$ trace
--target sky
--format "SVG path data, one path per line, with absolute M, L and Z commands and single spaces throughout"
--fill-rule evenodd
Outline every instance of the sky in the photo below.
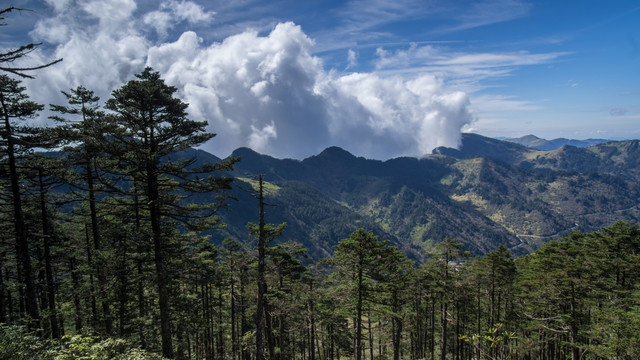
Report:
M 531 134 L 544 138 L 587 138 L 628 139 L 640 137 L 640 3 L 633 1 L 408 0 L 354 0 L 340 1 L 290 0 L 236 0 L 232 1 L 180 0 L 13 0 L 12 6 L 33 10 L 10 13 L 0 35 L 0 48 L 8 49 L 29 41 L 43 44 L 20 64 L 29 65 L 64 58 L 62 62 L 36 73 L 36 80 L 23 80 L 31 99 L 44 104 L 65 104 L 61 92 L 82 85 L 98 94 L 103 101 L 147 66 L 153 67 L 188 105 L 189 118 L 208 122 L 207 131 L 218 134 L 201 148 L 223 158 L 242 145 L 279 158 L 306 158 L 330 146 L 339 146 L 359 156 L 378 159 L 429 154 L 437 146 L 459 147 L 461 132 L 472 132 L 491 137 L 516 137 Z M 43 111 L 39 121 L 47 122 L 48 111 Z

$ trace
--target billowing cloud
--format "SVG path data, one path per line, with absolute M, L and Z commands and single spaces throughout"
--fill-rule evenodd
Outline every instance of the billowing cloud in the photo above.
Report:
M 111 91 L 120 86 L 148 65 L 159 71 L 168 83 L 179 88 L 178 96 L 190 104 L 188 111 L 192 119 L 208 121 L 208 130 L 218 135 L 202 148 L 224 157 L 240 146 L 249 146 L 257 151 L 280 157 L 301 158 L 315 154 L 329 146 L 340 146 L 358 155 L 374 158 L 388 158 L 402 155 L 421 156 L 437 146 L 457 146 L 460 139 L 460 129 L 472 121 L 467 94 L 447 90 L 443 82 L 434 76 L 423 73 L 410 77 L 367 73 L 342 74 L 324 69 L 321 59 L 311 54 L 315 43 L 298 26 L 290 22 L 277 24 L 266 36 L 254 31 L 245 31 L 208 45 L 194 31 L 186 31 L 173 42 L 152 42 L 147 35 L 159 29 L 154 25 L 131 21 L 136 8 L 133 2 L 118 0 L 122 7 L 113 19 L 105 19 L 99 1 L 87 2 L 81 10 L 60 10 L 60 16 L 38 24 L 34 34 L 46 37 L 49 29 L 56 29 L 56 34 L 47 40 L 57 44 L 55 56 L 65 58 L 64 62 L 41 73 L 37 81 L 46 85 L 30 91 L 35 99 L 46 103 L 63 102 L 61 98 L 51 101 L 51 94 L 81 85 L 93 90 L 105 100 Z M 143 15 L 162 23 L 162 13 L 182 14 L 184 21 L 202 21 L 205 13 L 200 9 L 184 7 L 188 2 L 169 1 Z M 92 19 L 81 26 L 66 21 L 69 11 L 82 11 Z M 170 19 L 161 26 L 171 27 Z
M 431 76 L 423 75 L 411 80 L 360 73 L 341 76 L 325 71 L 319 58 L 311 55 L 313 41 L 294 23 L 281 23 L 267 36 L 260 36 L 254 32 L 247 32 L 230 37 L 218 44 L 204 47 L 195 33 L 185 33 L 175 42 L 153 47 L 149 50 L 148 63 L 162 73 L 170 83 L 181 89 L 181 95 L 191 106 L 191 115 L 208 119 L 211 130 L 221 135 L 209 145 L 215 153 L 228 153 L 236 147 L 248 145 L 259 151 L 279 156 L 303 157 L 314 154 L 331 145 L 337 145 L 364 156 L 383 158 L 401 155 L 421 155 L 440 145 L 457 146 L 460 134 L 460 128 L 471 121 L 466 94 L 456 92 L 447 93 L 441 82 Z
M 213 18 L 214 13 L 205 11 L 200 5 L 190 1 L 184 1 L 168 0 L 161 3 L 159 10 L 152 11 L 146 14 L 142 19 L 145 24 L 154 28 L 161 38 L 165 38 L 169 30 L 178 22 L 186 21 L 191 24 L 209 21 Z
M 60 103 L 64 100 L 59 91 L 82 85 L 94 91 L 103 98 L 109 95 L 111 91 L 125 82 L 144 67 L 147 51 L 150 45 L 148 40 L 134 27 L 133 14 L 137 7 L 133 0 L 120 0 L 109 2 L 95 0 L 83 2 L 81 7 L 69 2 L 55 8 L 56 16 L 44 20 L 36 24 L 32 34 L 38 40 L 42 39 L 57 46 L 52 55 L 41 55 L 40 64 L 52 58 L 61 58 L 65 60 L 53 67 L 43 70 L 38 76 L 38 86 L 28 87 L 31 96 L 44 103 Z

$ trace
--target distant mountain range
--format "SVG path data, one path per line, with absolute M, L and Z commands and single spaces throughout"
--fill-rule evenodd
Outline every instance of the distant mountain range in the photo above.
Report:
M 505 138 L 500 140 L 502 140 L 522 145 L 526 147 L 538 150 L 555 150 L 565 145 L 569 145 L 580 148 L 593 146 L 611 141 L 612 140 L 600 139 L 593 139 L 579 140 L 562 138 L 558 138 L 551 140 L 542 139 L 533 135 L 528 135 L 517 138 Z
M 331 254 L 336 244 L 360 226 L 390 240 L 412 258 L 422 260 L 433 245 L 449 237 L 463 241 L 465 249 L 477 254 L 487 253 L 502 243 L 516 254 L 528 253 L 548 240 L 557 238 L 573 230 L 592 231 L 620 219 L 637 222 L 640 218 L 640 145 L 638 140 L 601 143 L 587 148 L 566 145 L 551 151 L 536 150 L 508 141 L 503 141 L 472 134 L 463 134 L 461 149 L 440 148 L 420 159 L 405 157 L 382 161 L 357 157 L 340 148 L 332 147 L 304 160 L 278 159 L 244 148 L 237 149 L 231 156 L 241 158 L 231 175 L 236 177 L 236 188 L 232 193 L 238 201 L 231 201 L 228 209 L 220 213 L 227 227 L 210 233 L 215 242 L 229 236 L 248 241 L 247 222 L 258 222 L 258 202 L 247 190 L 255 186 L 254 175 L 262 174 L 268 183 L 267 202 L 273 205 L 267 208 L 266 220 L 271 223 L 287 222 L 287 227 L 280 241 L 294 240 L 305 244 L 311 257 L 318 258 Z M 218 161 L 213 155 L 199 151 L 195 153 L 202 162 Z

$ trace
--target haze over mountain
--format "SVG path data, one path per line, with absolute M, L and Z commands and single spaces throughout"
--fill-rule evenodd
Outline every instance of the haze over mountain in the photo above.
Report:
M 582 148 L 583 147 L 588 147 L 611 141 L 606 139 L 588 139 L 582 140 L 559 138 L 548 140 L 540 138 L 534 135 L 527 135 L 517 138 L 505 138 L 503 140 L 519 144 L 531 148 L 539 150 L 555 150 L 565 145 L 569 145 Z

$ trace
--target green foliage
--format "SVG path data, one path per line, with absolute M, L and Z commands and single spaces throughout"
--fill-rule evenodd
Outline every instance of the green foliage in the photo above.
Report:
M 0 324 L 0 359 L 25 360 L 43 359 L 62 360 L 162 360 L 162 357 L 139 348 L 122 339 L 112 338 L 101 339 L 84 335 L 65 336 L 62 341 L 44 340 L 32 333 L 27 332 L 23 326 L 9 326 Z
M 494 327 L 487 330 L 482 334 L 464 335 L 460 336 L 460 339 L 470 344 L 477 350 L 480 355 L 480 359 L 490 359 L 494 360 L 503 359 L 511 359 L 515 356 L 515 352 L 513 344 L 517 338 L 515 332 L 511 332 L 503 330 L 503 323 L 497 323 Z
M 50 349 L 53 345 L 43 340 L 35 334 L 27 332 L 23 326 L 0 324 L 0 358 L 4 359 L 27 360 L 41 358 L 47 359 L 53 357 L 54 350 Z

